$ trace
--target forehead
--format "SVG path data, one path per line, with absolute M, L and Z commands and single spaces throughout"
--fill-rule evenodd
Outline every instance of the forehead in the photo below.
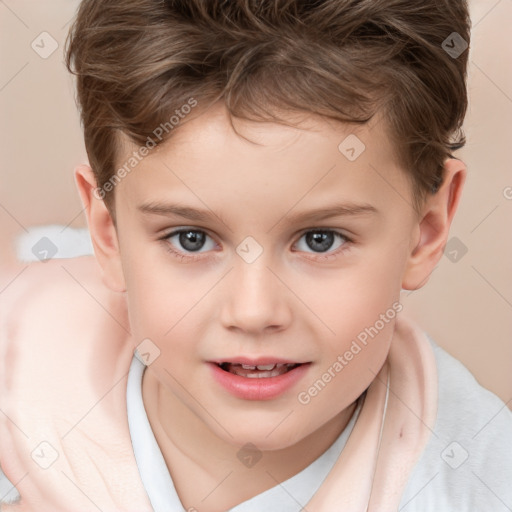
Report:
M 226 207 L 231 204 L 247 209 L 251 206 L 289 208 L 306 198 L 314 208 L 335 194 L 340 200 L 365 202 L 383 206 L 388 202 L 408 193 L 409 182 L 402 170 L 397 166 L 393 146 L 388 138 L 385 122 L 377 115 L 365 126 L 351 126 L 318 116 L 297 115 L 289 119 L 293 126 L 269 122 L 258 122 L 232 118 L 233 125 L 225 108 L 220 104 L 183 122 L 167 141 L 148 153 L 115 191 L 133 204 L 143 200 L 156 202 L 175 198 L 177 194 L 185 195 L 199 207 L 201 200 L 217 201 L 219 207 Z M 138 149 L 134 145 L 124 144 L 119 165 Z
M 284 152 L 288 147 L 293 146 L 293 152 L 300 153 L 302 148 L 306 153 L 308 146 L 315 145 L 318 149 L 322 146 L 336 154 L 342 150 L 337 146 L 348 134 L 364 139 L 366 155 L 378 151 L 380 157 L 391 157 L 395 149 L 388 139 L 386 121 L 379 112 L 365 125 L 350 125 L 341 123 L 329 118 L 303 112 L 281 113 L 286 123 L 267 121 L 254 121 L 230 116 L 223 103 L 220 102 L 195 116 L 194 112 L 172 128 L 173 132 L 167 142 L 161 145 L 159 149 L 188 152 L 192 156 L 199 156 L 211 146 L 216 146 L 219 154 L 223 149 L 241 150 L 244 155 L 250 155 L 252 150 L 263 148 L 268 153 Z M 129 152 L 135 148 L 127 144 Z M 155 155 L 150 154 L 148 159 Z

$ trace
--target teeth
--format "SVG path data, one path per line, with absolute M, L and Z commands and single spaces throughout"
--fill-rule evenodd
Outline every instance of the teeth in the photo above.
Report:
M 259 365 L 257 366 L 258 370 L 267 371 L 273 370 L 276 366 L 276 364 L 271 364 L 267 365 Z
M 273 364 L 263 365 L 257 365 L 257 366 L 245 364 L 241 364 L 241 367 L 246 370 L 255 370 L 256 368 L 261 371 L 269 371 L 273 370 L 277 365 L 279 367 L 283 365 L 280 365 Z
M 221 366 L 224 370 L 246 378 L 266 378 L 280 376 L 296 366 L 297 365 L 292 363 L 284 364 L 280 364 L 256 365 L 258 366 L 233 363 L 225 363 Z
M 247 378 L 264 378 L 275 377 L 280 375 L 284 372 L 277 368 L 272 371 L 260 371 L 252 373 L 249 373 L 243 376 Z
M 297 363 L 285 363 L 261 365 L 251 365 L 236 363 L 230 363 L 227 362 L 219 364 L 222 369 L 231 373 L 247 378 L 264 378 L 275 377 L 283 374 L 297 366 Z

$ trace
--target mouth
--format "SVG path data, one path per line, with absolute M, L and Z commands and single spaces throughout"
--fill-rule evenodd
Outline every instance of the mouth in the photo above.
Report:
M 218 384 L 232 395 L 245 400 L 271 400 L 283 395 L 297 385 L 299 381 L 303 379 L 312 363 L 308 362 L 300 362 L 270 357 L 263 357 L 256 359 L 251 359 L 244 357 L 237 357 L 237 359 L 209 361 L 214 379 Z
M 215 363 L 224 371 L 242 377 L 253 379 L 278 377 L 287 373 L 302 365 L 302 363 L 274 363 L 253 365 L 249 364 L 225 362 Z

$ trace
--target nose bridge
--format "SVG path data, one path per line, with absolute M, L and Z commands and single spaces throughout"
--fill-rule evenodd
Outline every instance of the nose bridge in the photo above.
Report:
M 234 259 L 234 267 L 230 275 L 229 287 L 223 309 L 223 321 L 226 327 L 236 327 L 248 331 L 259 331 L 271 326 L 275 328 L 284 326 L 289 320 L 289 312 L 286 302 L 285 288 L 275 274 L 276 270 L 272 269 L 273 256 L 271 249 L 264 249 L 253 237 L 247 237 L 236 249 L 237 254 Z

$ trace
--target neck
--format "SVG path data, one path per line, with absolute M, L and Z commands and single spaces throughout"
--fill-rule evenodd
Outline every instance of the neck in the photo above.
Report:
M 314 432 L 293 445 L 286 448 L 259 452 L 260 460 L 252 466 L 250 457 L 246 467 L 237 456 L 240 447 L 220 438 L 165 387 L 151 371 L 145 371 L 142 388 L 143 400 L 150 424 L 174 483 L 178 495 L 185 509 L 198 510 L 202 512 L 219 512 L 224 511 L 265 491 L 294 476 L 310 464 L 328 449 L 346 427 L 356 408 L 355 402 Z M 255 456 L 248 452 L 248 457 Z

